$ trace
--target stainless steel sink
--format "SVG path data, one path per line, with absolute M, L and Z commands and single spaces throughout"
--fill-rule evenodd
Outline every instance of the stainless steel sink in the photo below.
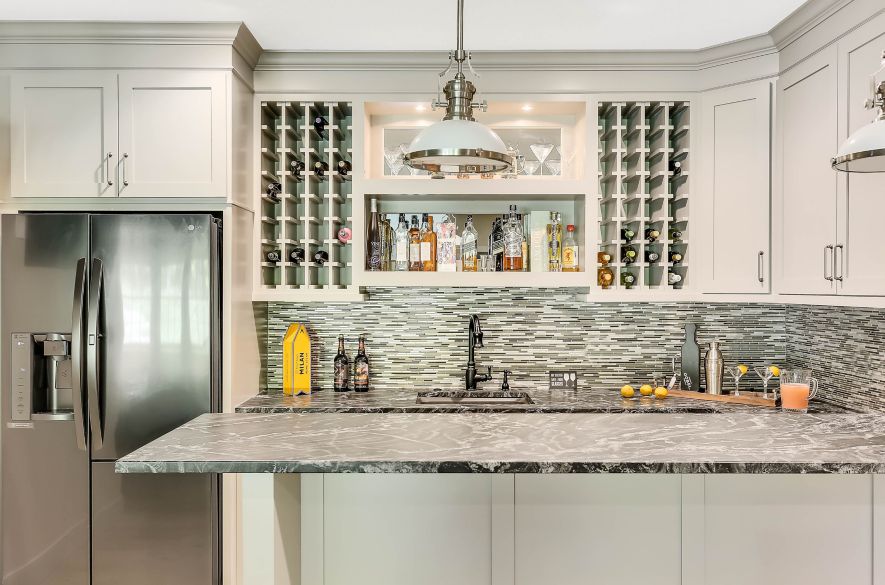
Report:
M 426 392 L 419 392 L 415 403 L 422 404 L 480 405 L 498 405 L 535 404 L 527 392 L 458 391 L 447 391 L 435 390 Z

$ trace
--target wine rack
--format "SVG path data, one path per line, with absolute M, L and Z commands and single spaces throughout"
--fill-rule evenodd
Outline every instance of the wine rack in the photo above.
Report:
M 352 240 L 338 240 L 340 228 L 352 229 L 353 194 L 352 189 L 352 172 L 348 169 L 339 170 L 339 160 L 351 164 L 353 151 L 353 108 L 350 102 L 257 101 L 259 130 L 258 201 L 255 218 L 258 262 L 257 287 L 272 299 L 275 292 L 295 293 L 292 298 L 299 298 L 301 292 L 318 291 L 326 298 L 335 291 L 359 292 L 353 283 L 353 261 Z M 281 185 L 278 198 L 269 194 L 268 186 L 274 183 Z M 280 251 L 279 261 L 268 261 L 267 252 Z M 328 258 L 323 262 L 316 258 L 317 252 L 325 252 Z M 314 124 L 318 118 L 323 118 L 327 124 Z M 296 257 L 303 250 L 303 259 Z M 295 167 L 300 161 L 304 168 Z
M 681 101 L 600 102 L 598 112 L 599 154 L 599 252 L 608 252 L 612 259 L 608 266 L 614 275 L 610 289 L 650 289 L 667 288 L 680 289 L 687 285 L 689 260 L 688 253 L 688 198 L 690 114 L 689 102 Z M 624 255 L 631 247 L 636 253 L 635 262 L 624 262 Z M 652 242 L 646 238 L 646 229 L 658 230 L 659 236 Z M 629 243 L 621 236 L 624 229 L 635 231 L 635 236 Z M 623 282 L 628 274 L 634 282 L 629 287 Z

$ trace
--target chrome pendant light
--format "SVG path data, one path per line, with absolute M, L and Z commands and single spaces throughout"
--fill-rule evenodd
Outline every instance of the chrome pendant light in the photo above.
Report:
M 870 77 L 873 98 L 867 100 L 864 106 L 868 109 L 878 109 L 878 116 L 873 122 L 862 127 L 852 134 L 840 147 L 836 157 L 831 160 L 832 168 L 837 171 L 869 173 L 876 172 L 885 172 L 885 80 L 879 82 L 876 77 L 885 72 L 885 53 L 883 53 L 882 67 Z
M 431 108 L 445 107 L 446 111 L 443 120 L 423 129 L 410 144 L 404 159 L 405 165 L 436 174 L 476 174 L 497 173 L 508 170 L 512 165 L 512 156 L 507 153 L 506 145 L 494 131 L 473 119 L 473 108 L 487 110 L 486 102 L 473 103 L 476 89 L 473 83 L 466 79 L 463 68 L 465 62 L 474 74 L 470 61 L 470 54 L 463 49 L 463 0 L 457 0 L 457 49 L 449 54 L 449 67 L 439 75 L 444 77 L 455 65 L 456 71 L 455 77 L 447 82 L 443 91 L 446 100 L 435 99 Z

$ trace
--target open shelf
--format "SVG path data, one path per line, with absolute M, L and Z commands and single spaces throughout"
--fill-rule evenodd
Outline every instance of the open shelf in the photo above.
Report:
M 402 287 L 470 287 L 493 288 L 509 287 L 532 288 L 589 288 L 596 278 L 585 272 L 557 272 L 553 273 L 511 272 L 382 272 L 364 272 L 363 279 L 367 286 Z

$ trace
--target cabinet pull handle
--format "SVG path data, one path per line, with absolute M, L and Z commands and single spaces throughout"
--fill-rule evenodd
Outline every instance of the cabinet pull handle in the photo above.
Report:
M 844 247 L 841 243 L 835 246 L 835 250 L 838 250 L 838 272 L 837 274 L 836 267 L 836 258 L 834 253 L 833 267 L 834 275 L 838 274 L 838 276 L 835 276 L 835 280 L 842 282 L 843 281 L 844 259 Z
M 828 250 L 831 255 L 835 247 L 832 245 L 826 245 L 824 248 L 824 279 L 833 282 L 833 276 L 828 274 L 827 270 L 827 266 Z
M 128 158 L 128 153 L 123 153 L 122 168 L 122 180 L 123 186 L 128 186 L 129 184 L 128 180 L 126 176 L 126 161 Z
M 108 187 L 114 186 L 113 180 L 111 175 L 111 171 L 110 162 L 113 155 L 111 152 L 108 152 L 105 161 L 104 169 L 105 173 L 105 181 Z
M 758 271 L 758 280 L 760 283 L 764 283 L 764 264 L 763 260 L 764 256 L 764 251 L 759 251 L 758 256 L 758 261 L 757 265 Z

